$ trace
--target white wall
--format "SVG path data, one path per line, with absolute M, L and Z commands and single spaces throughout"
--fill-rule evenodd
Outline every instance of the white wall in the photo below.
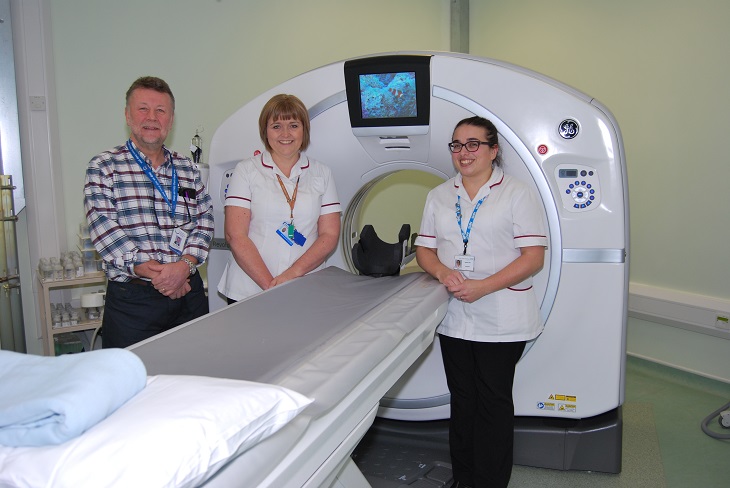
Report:
M 660 0 L 568 1 L 512 0 L 508 2 L 471 1 L 471 54 L 498 58 L 538 71 L 574 86 L 605 104 L 615 114 L 622 131 L 626 149 L 630 188 L 632 252 L 631 281 L 723 298 L 730 298 L 730 256 L 726 251 L 730 236 L 730 193 L 726 189 L 730 176 L 726 145 L 729 124 L 730 92 L 727 87 L 730 69 L 726 54 L 730 41 L 730 3 L 723 0 Z
M 39 182 L 34 201 L 29 203 L 30 253 L 28 260 L 33 267 L 39 258 L 75 248 L 78 224 L 84 220 L 82 194 L 84 174 L 88 161 L 97 153 L 125 141 L 128 136 L 123 117 L 124 95 L 132 81 L 142 75 L 157 75 L 169 82 L 177 100 L 175 126 L 167 142 L 172 148 L 185 153 L 196 130 L 202 130 L 204 160 L 215 128 L 239 107 L 267 89 L 301 73 L 326 64 L 361 55 L 400 50 L 449 50 L 449 0 L 372 0 L 368 2 L 333 0 L 237 0 L 126 0 L 122 2 L 100 2 L 93 0 L 11 0 L 11 11 L 19 32 L 15 61 L 21 64 L 18 91 L 21 119 L 25 119 L 23 156 L 26 174 Z M 29 352 L 40 352 L 39 330 L 34 315 L 26 315 L 26 327 Z M 30 112 L 27 107 L 28 96 L 46 96 L 48 109 L 43 112 Z M 26 296 L 37 285 L 28 271 L 24 288 L 24 302 L 37 301 L 37 293 Z M 48 195 L 62 199 L 48 206 Z M 52 233 L 55 239 L 45 239 L 43 233 Z
M 730 299 L 730 192 L 726 191 L 730 175 L 726 146 L 729 131 L 730 91 L 727 87 L 730 65 L 726 60 L 730 37 L 730 3 L 723 0 L 654 0 L 572 1 L 512 0 L 508 2 L 472 0 L 471 5 L 470 53 L 497 58 L 538 71 L 571 85 L 601 101 L 613 112 L 621 128 L 626 150 L 629 179 L 631 226 L 631 282 L 725 300 Z M 730 340 L 630 319 L 628 352 L 730 382 Z
M 174 131 L 167 145 L 186 153 L 196 129 L 203 128 L 204 155 L 214 131 L 230 114 L 263 91 L 303 72 L 350 57 L 377 52 L 414 49 L 448 50 L 448 3 L 443 0 L 374 0 L 366 2 L 333 0 L 214 1 L 188 0 L 126 0 L 122 2 L 99 2 L 95 0 L 51 0 L 62 160 L 65 169 L 63 184 L 67 188 L 66 213 L 67 223 L 71 225 L 83 218 L 81 196 L 84 171 L 90 158 L 102 150 L 125 141 L 127 137 L 123 114 L 125 92 L 135 78 L 149 74 L 160 76 L 170 84 L 176 98 L 176 117 Z
M 512 0 L 508 2 L 472 0 L 470 4 L 470 54 L 497 58 L 547 74 L 592 95 L 612 110 L 622 129 L 628 159 L 631 209 L 631 282 L 724 299 L 730 298 L 730 259 L 725 251 L 730 237 L 730 193 L 724 190 L 730 175 L 723 144 L 730 125 L 725 117 L 730 110 L 730 92 L 726 87 L 730 66 L 726 61 L 730 32 L 725 25 L 730 16 L 730 4 L 721 0 L 659 0 L 571 1 Z M 216 127 L 237 108 L 266 89 L 300 73 L 328 63 L 363 54 L 403 50 L 449 50 L 449 0 L 312 0 L 305 2 L 294 0 L 173 0 L 105 2 L 90 0 L 25 0 L 49 9 L 54 83 L 57 96 L 48 101 L 58 108 L 57 124 L 60 140 L 61 193 L 64 197 L 64 225 L 73 230 L 83 218 L 81 196 L 85 164 L 96 153 L 126 139 L 123 112 L 125 90 L 136 76 L 155 73 L 169 81 L 177 99 L 176 123 L 169 146 L 184 152 L 196 129 L 203 128 L 204 152 Z M 730 341 L 637 320 L 630 320 L 629 352 L 730 381 Z M 76 242 L 72 231 L 67 238 L 69 247 Z

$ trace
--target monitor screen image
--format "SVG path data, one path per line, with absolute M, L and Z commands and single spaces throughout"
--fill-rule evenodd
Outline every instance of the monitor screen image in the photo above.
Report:
M 351 127 L 356 136 L 384 136 L 428 133 L 430 118 L 430 56 L 418 55 L 384 55 L 373 57 L 349 60 L 344 63 L 344 81 Z
M 359 74 L 359 83 L 361 114 L 363 119 L 413 118 L 418 116 L 416 90 L 416 74 L 413 70 L 404 72 Z

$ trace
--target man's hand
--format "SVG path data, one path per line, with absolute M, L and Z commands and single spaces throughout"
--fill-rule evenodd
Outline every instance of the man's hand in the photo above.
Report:
M 191 289 L 189 282 L 189 266 L 183 261 L 165 264 L 153 262 L 149 265 L 149 269 L 156 274 L 152 279 L 152 285 L 162 294 L 171 298 L 176 299 L 181 297 L 188 293 Z

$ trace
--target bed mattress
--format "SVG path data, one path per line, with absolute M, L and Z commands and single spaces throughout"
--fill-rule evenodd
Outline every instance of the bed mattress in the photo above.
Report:
M 449 297 L 444 287 L 422 272 L 393 277 L 375 278 L 354 275 L 335 267 L 330 267 L 277 287 L 177 328 L 131 348 L 144 362 L 149 374 L 198 375 L 247 380 L 283 386 L 315 400 L 296 419 L 260 444 L 233 457 L 231 462 L 208 482 L 209 486 L 268 486 L 275 487 L 328 486 L 337 472 L 350 463 L 349 455 L 372 423 L 380 399 L 432 342 L 436 327 L 444 316 Z

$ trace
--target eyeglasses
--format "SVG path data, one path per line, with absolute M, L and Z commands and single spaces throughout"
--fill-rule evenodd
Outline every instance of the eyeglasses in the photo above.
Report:
M 192 222 L 192 218 L 188 204 L 188 198 L 195 198 L 195 190 L 188 188 L 180 188 L 178 193 L 183 199 L 185 206 L 187 217 L 187 221 L 186 221 L 179 225 L 174 226 L 177 227 L 181 227 L 186 225 Z
M 448 147 L 451 152 L 455 154 L 460 152 L 465 146 L 468 152 L 476 152 L 481 145 L 493 146 L 490 143 L 481 141 L 469 141 L 463 144 L 459 142 L 452 142 L 448 144 Z

